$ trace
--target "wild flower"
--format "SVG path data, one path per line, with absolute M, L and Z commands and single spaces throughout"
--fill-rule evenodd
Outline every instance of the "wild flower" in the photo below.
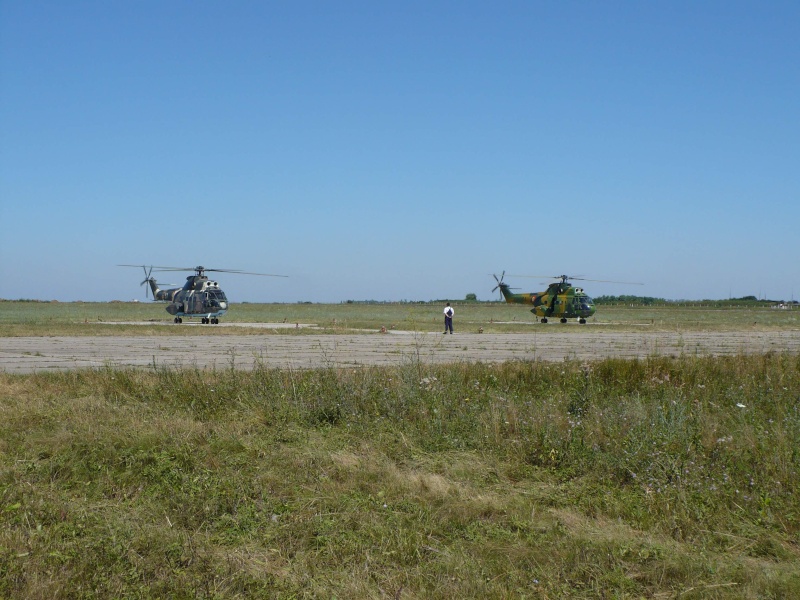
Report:
M 427 390 L 431 390 L 435 383 L 438 381 L 436 377 L 432 376 L 430 377 L 426 377 L 420 380 L 420 387 L 421 387 Z

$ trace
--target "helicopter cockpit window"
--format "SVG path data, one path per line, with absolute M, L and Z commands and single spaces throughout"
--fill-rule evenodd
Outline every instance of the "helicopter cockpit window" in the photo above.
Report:
M 210 300 L 218 302 L 222 302 L 226 301 L 226 296 L 222 290 L 210 290 L 208 293 Z

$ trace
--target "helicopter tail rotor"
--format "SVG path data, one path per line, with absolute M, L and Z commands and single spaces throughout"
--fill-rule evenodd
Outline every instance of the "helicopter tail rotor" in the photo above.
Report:
M 505 271 L 503 271 L 498 279 L 497 274 L 492 274 L 498 284 L 491 290 L 494 292 L 500 289 L 500 301 L 506 299 L 506 292 L 511 292 L 509 291 L 518 288 L 513 288 L 504 282 Z
M 149 284 L 153 279 L 151 275 L 153 269 L 152 265 L 149 270 L 143 265 L 142 266 L 145 275 L 145 279 L 140 283 L 140 286 L 144 286 L 145 284 Z M 145 288 L 146 292 L 146 298 L 149 298 L 149 293 L 150 287 L 149 285 Z
M 498 278 L 496 274 L 492 274 L 497 283 L 497 285 L 492 289 L 492 293 L 493 293 L 500 288 L 504 284 L 503 279 L 504 279 L 505 271 L 504 270 L 501 274 L 500 278 Z

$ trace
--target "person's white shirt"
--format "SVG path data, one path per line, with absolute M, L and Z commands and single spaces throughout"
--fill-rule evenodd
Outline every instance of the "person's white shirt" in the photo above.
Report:
M 452 317 L 454 314 L 453 308 L 450 306 L 446 306 L 443 312 L 445 316 L 447 316 Z

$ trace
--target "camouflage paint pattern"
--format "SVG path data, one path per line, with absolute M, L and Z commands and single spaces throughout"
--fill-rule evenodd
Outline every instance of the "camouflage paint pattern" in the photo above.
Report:
M 565 278 L 559 282 L 550 284 L 546 290 L 541 292 L 519 293 L 513 293 L 508 285 L 501 280 L 498 281 L 498 286 L 507 304 L 526 304 L 534 306 L 530 311 L 542 319 L 545 324 L 548 319 L 553 317 L 561 319 L 563 323 L 568 319 L 577 318 L 581 323 L 585 323 L 585 319 L 595 314 L 596 308 L 592 299 L 580 288 L 570 285 Z
M 209 280 L 205 275 L 193 275 L 187 277 L 187 281 L 182 288 L 174 288 L 162 290 L 158 287 L 157 281 L 151 277 L 147 279 L 155 300 L 165 301 L 169 303 L 166 307 L 167 312 L 177 318 L 186 316 L 191 317 L 195 316 L 207 319 L 214 319 L 225 314 L 228 308 L 227 298 L 217 282 Z
M 287 276 L 242 271 L 238 270 L 205 268 L 201 266 L 191 268 L 179 267 L 151 266 L 126 264 L 121 264 L 117 266 L 142 268 L 146 277 L 140 285 L 148 284 L 152 292 L 154 300 L 167 302 L 166 311 L 175 317 L 176 324 L 182 322 L 182 317 L 200 317 L 204 324 L 210 323 L 215 324 L 219 323 L 218 317 L 224 315 L 228 309 L 228 300 L 217 282 L 209 280 L 204 272 L 211 271 L 274 277 L 285 277 Z M 151 274 L 154 269 L 160 271 L 195 271 L 194 275 L 188 276 L 183 287 L 160 289 L 156 280 Z

